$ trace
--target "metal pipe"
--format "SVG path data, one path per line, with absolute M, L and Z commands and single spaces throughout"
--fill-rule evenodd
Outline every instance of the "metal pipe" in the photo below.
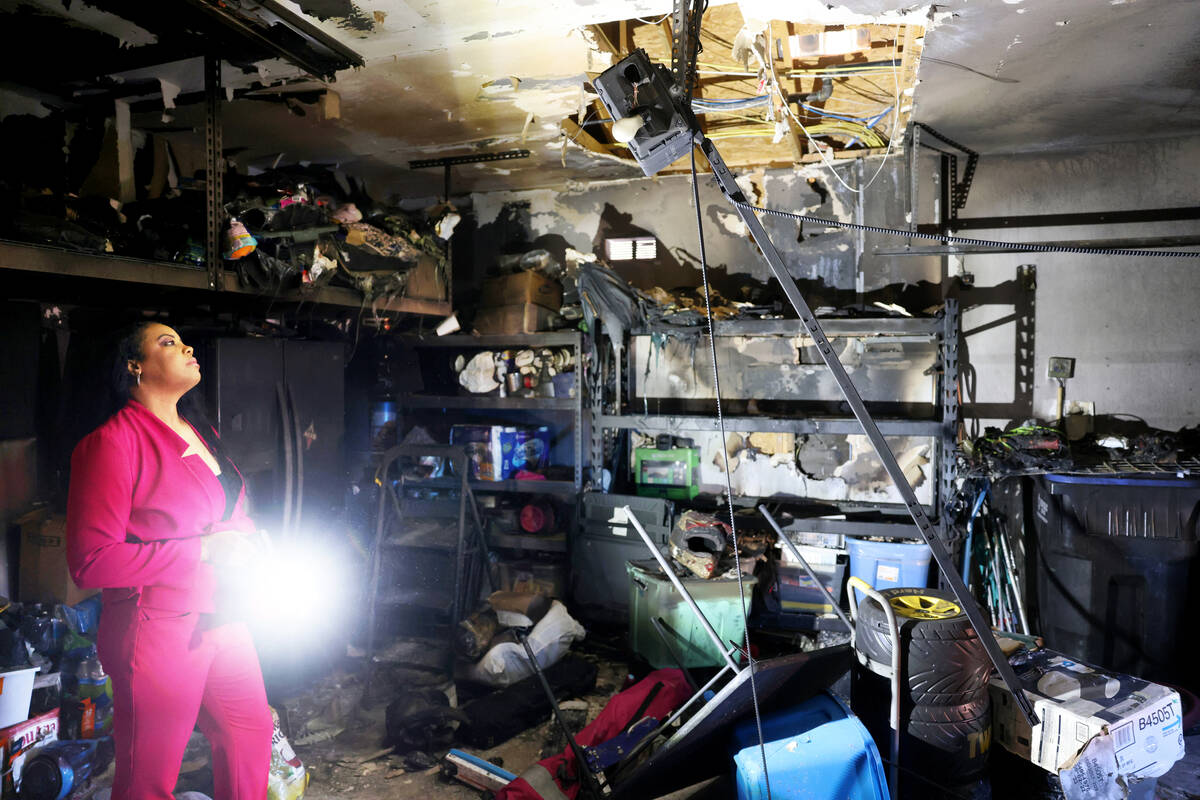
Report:
M 775 531 L 780 541 L 801 564 L 803 568 L 819 589 L 838 616 L 853 634 L 854 624 L 842 609 L 839 604 L 831 594 L 792 541 L 785 534 L 776 521 L 762 504 L 757 508 Z
M 280 429 L 282 438 L 284 459 L 284 476 L 283 505 L 281 525 L 282 538 L 287 541 L 291 535 L 291 519 L 293 500 L 293 448 L 294 442 L 290 428 L 290 420 L 284 385 L 280 382 L 276 382 L 277 398 L 280 416 Z
M 790 303 L 797 312 L 806 334 L 813 339 L 818 351 L 889 476 L 926 544 L 944 580 L 976 629 L 982 631 L 989 630 L 988 623 L 957 571 L 950 555 L 904 474 L 895 457 L 814 314 L 803 297 L 795 281 L 759 219 L 745 201 L 745 195 L 712 142 L 699 131 L 697 126 L 694 130 L 695 140 L 703 152 L 722 191 L 733 204 L 752 236 Z M 1011 693 L 1024 718 L 1032 725 L 1038 724 L 1038 717 L 1032 703 L 1023 690 L 1015 672 L 993 637 L 984 635 L 980 640 L 996 670 Z
M 869 598 L 877 602 L 884 611 L 892 640 L 891 657 L 891 705 L 889 723 L 892 730 L 890 748 L 890 795 L 892 800 L 898 799 L 899 766 L 900 710 L 900 637 L 894 610 L 881 594 L 859 577 L 853 575 L 849 581 L 852 614 L 857 621 L 857 601 L 853 589 L 857 588 Z
M 1022 626 L 1022 633 L 1030 634 L 1031 630 L 1029 626 L 1020 579 L 1015 566 L 1015 562 L 1007 536 L 1007 526 L 1003 526 L 1001 530 L 1001 539 L 1002 551 L 1012 584 L 1014 598 L 1019 619 Z
M 598 779 L 591 769 L 585 753 L 576 742 L 575 736 L 563 718 L 555 695 L 540 666 L 523 630 L 518 628 L 513 631 L 526 652 L 531 668 L 538 678 L 550 703 L 554 718 L 571 748 L 572 753 L 577 761 L 579 774 L 584 776 L 583 784 L 586 794 L 595 800 L 600 800 L 604 795 Z
M 301 530 L 304 490 L 304 456 L 303 437 L 300 426 L 300 421 L 291 385 L 287 383 L 286 390 L 288 411 L 291 418 L 293 439 L 294 457 L 295 489 L 293 495 L 292 529 L 298 534 Z
M 627 505 L 623 507 L 628 519 L 640 536 L 665 574 L 683 598 L 697 618 L 708 635 L 722 654 L 728 666 L 735 674 L 741 671 L 731 657 L 725 645 L 685 587 L 669 566 L 661 553 L 650 538 L 630 507 Z

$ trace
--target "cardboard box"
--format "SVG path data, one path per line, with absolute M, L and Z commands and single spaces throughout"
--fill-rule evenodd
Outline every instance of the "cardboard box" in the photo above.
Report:
M 38 495 L 37 478 L 37 440 L 33 438 L 0 440 L 0 519 L 7 520 L 29 509 Z
M 494 306 L 480 309 L 475 318 L 474 327 L 481 334 L 496 334 L 507 335 L 537 332 L 550 329 L 551 325 L 560 317 L 557 313 L 541 306 L 530 303 Z
M 450 445 L 464 445 L 468 456 L 469 478 L 488 481 L 501 479 L 497 467 L 499 461 L 497 455 L 493 452 L 492 435 L 492 426 L 482 425 L 452 425 L 450 435 Z
M 484 302 L 491 306 L 501 306 L 531 303 L 556 312 L 561 308 L 563 291 L 559 283 L 536 272 L 526 271 L 485 280 L 482 289 L 482 297 Z
M 536 594 L 554 598 L 564 598 L 567 579 L 567 568 L 565 563 L 541 563 L 522 561 L 513 562 L 499 561 L 498 566 L 500 589 L 524 594 Z
M 994 677 L 989 685 L 992 703 L 993 736 L 1004 748 L 1051 772 L 1059 773 L 1094 736 L 1107 732 L 1112 738 L 1119 770 L 1127 778 L 1161 777 L 1184 753 L 1180 696 L 1174 689 L 1082 663 L 1054 651 L 1043 649 L 1035 652 L 1029 664 L 1017 669 L 1018 676 L 1041 721 L 1032 731 L 1001 679 Z
M 5 797 L 16 797 L 15 786 L 18 785 L 25 760 L 29 752 L 36 747 L 59 740 L 59 710 L 56 708 L 33 718 L 0 730 L 0 762 L 3 766 L 3 793 Z
M 545 426 L 535 427 L 463 425 L 456 425 L 451 428 L 450 443 L 466 445 L 471 478 L 479 480 L 506 480 L 512 478 L 521 470 L 536 472 L 543 470 L 548 466 L 552 442 L 549 428 Z
M 70 576 L 66 560 L 66 521 L 63 515 L 47 515 L 44 510 L 40 509 L 24 516 L 17 522 L 21 530 L 19 592 L 21 602 L 61 603 L 67 605 L 74 605 L 96 593 L 95 589 L 84 590 L 78 588 Z
M 420 258 L 416 267 L 409 272 L 405 296 L 414 299 L 428 299 L 441 301 L 446 299 L 446 280 L 444 271 L 439 269 L 434 259 L 430 256 L 423 254 Z

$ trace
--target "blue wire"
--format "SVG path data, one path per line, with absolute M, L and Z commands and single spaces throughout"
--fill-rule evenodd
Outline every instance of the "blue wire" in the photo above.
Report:
M 744 98 L 716 98 L 708 99 L 696 98 L 692 100 L 693 105 L 699 104 L 716 105 L 737 105 L 746 104 L 761 105 L 769 100 L 769 95 L 761 95 L 757 96 Z
M 872 128 L 896 106 L 892 105 L 884 110 L 878 115 L 869 121 L 865 123 L 865 127 Z M 849 148 L 859 141 L 859 137 L 856 137 L 847 143 L 846 147 Z
M 855 123 L 862 124 L 868 120 L 862 118 L 852 118 L 843 116 L 822 110 L 808 105 L 801 102 L 797 104 L 802 108 L 818 115 Z
M 876 124 L 883 118 L 896 106 L 890 105 L 885 109 L 878 115 L 870 120 L 867 124 L 867 127 L 872 127 Z

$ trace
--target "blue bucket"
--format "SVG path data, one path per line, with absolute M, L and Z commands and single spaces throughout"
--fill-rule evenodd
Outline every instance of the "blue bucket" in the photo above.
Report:
M 796 800 L 885 800 L 889 796 L 883 764 L 875 744 L 867 730 L 846 706 L 829 693 L 822 693 L 797 706 L 763 716 L 761 724 L 772 797 Z M 759 749 L 756 723 L 751 719 L 737 726 L 734 732 L 733 758 L 738 800 L 765 800 L 767 792 L 763 774 L 763 751 Z

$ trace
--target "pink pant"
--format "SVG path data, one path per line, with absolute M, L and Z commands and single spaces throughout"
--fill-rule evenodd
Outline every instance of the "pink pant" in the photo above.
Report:
M 113 681 L 116 764 L 112 800 L 171 800 L 188 740 L 197 724 L 211 743 L 216 800 L 263 800 L 266 794 L 273 727 L 257 656 L 248 630 L 241 622 L 214 626 L 210 616 L 142 608 L 131 602 L 105 607 L 98 642 L 100 659 Z

